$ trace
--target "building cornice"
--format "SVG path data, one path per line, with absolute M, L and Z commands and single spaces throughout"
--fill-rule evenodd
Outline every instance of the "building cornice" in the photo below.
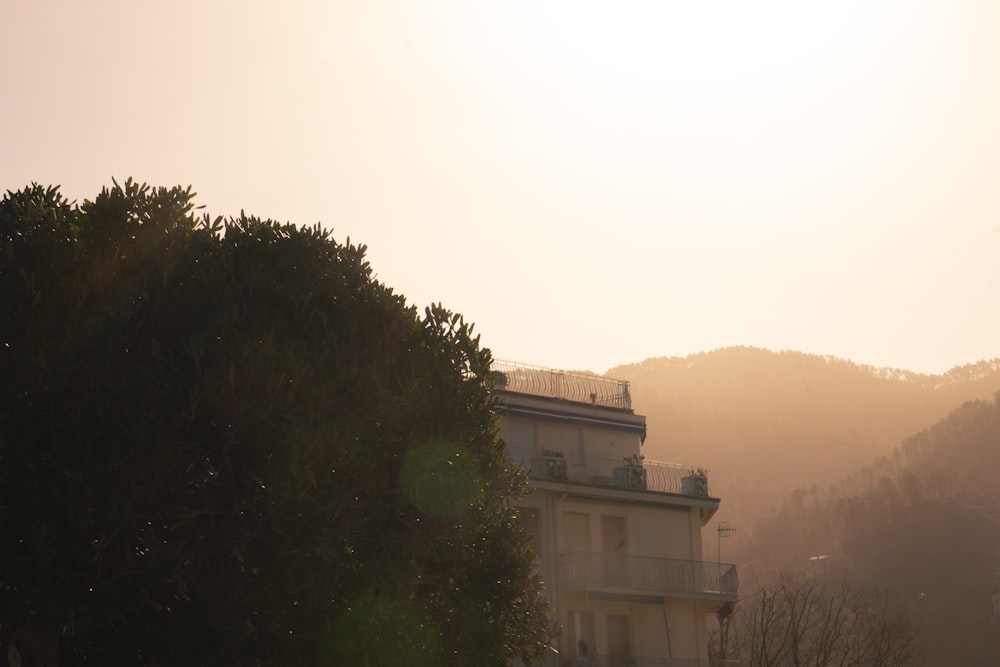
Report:
M 609 429 L 637 434 L 643 442 L 646 436 L 646 417 L 626 409 L 587 404 L 563 399 L 557 399 L 503 391 L 497 391 L 497 406 L 500 411 L 509 415 L 546 421 Z

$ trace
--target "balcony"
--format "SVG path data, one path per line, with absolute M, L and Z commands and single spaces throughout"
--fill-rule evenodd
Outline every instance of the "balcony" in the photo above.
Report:
M 639 595 L 674 596 L 735 601 L 739 583 L 735 565 L 731 564 L 591 552 L 570 552 L 561 555 L 559 565 L 560 583 L 564 591 L 611 592 Z
M 540 455 L 534 448 L 513 446 L 509 444 L 507 450 L 508 456 L 528 471 L 532 479 L 547 480 L 574 484 L 616 488 L 636 491 L 677 494 L 699 498 L 710 498 L 705 474 L 694 474 L 695 467 L 644 459 L 641 466 L 627 466 L 622 458 L 570 455 L 557 457 Z

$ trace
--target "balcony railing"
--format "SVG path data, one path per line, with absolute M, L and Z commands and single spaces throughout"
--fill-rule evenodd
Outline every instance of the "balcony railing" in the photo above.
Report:
M 561 554 L 559 564 L 561 585 L 566 589 L 586 590 L 596 587 L 608 587 L 625 589 L 639 593 L 699 595 L 707 594 L 735 599 L 738 588 L 738 577 L 735 565 L 730 564 L 593 552 L 572 552 Z
M 533 447 L 521 447 L 508 443 L 507 453 L 514 461 L 527 470 L 532 478 L 593 486 L 601 486 L 641 491 L 680 494 L 695 497 L 708 498 L 707 476 L 694 474 L 695 467 L 679 464 L 662 462 L 645 459 L 641 467 L 626 466 L 622 458 L 574 455 L 563 453 L 563 457 L 548 457 L 540 455 Z
M 596 375 L 558 370 L 507 361 L 493 360 L 492 369 L 497 375 L 495 388 L 505 391 L 566 400 L 600 406 L 631 410 L 630 385 L 628 381 L 617 380 Z

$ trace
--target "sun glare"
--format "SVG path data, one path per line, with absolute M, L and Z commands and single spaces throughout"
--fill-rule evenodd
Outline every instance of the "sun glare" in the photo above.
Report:
M 586 77 L 609 86 L 668 84 L 750 83 L 767 85 L 769 77 L 800 78 L 816 68 L 818 60 L 849 46 L 856 36 L 849 34 L 863 24 L 851 3 L 835 3 L 819 7 L 811 4 L 791 2 L 751 3 L 629 3 L 624 5 L 589 2 L 581 3 L 564 1 L 543 4 L 536 29 L 543 34 L 548 58 L 566 65 Z

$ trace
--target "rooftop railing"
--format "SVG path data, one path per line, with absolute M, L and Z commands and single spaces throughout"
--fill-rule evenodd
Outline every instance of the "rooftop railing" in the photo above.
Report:
M 528 471 L 531 478 L 565 482 L 575 484 L 612 487 L 640 491 L 680 494 L 695 497 L 709 498 L 707 478 L 704 474 L 696 474 L 696 467 L 644 459 L 640 467 L 626 465 L 623 458 L 578 455 L 564 453 L 561 457 L 544 456 L 534 448 L 508 444 L 507 454 L 517 463 Z
M 558 370 L 501 360 L 493 360 L 492 369 L 497 375 L 495 388 L 505 391 L 628 410 L 632 408 L 629 382 L 585 373 Z
M 738 589 L 738 577 L 736 568 L 734 564 L 637 556 L 613 553 L 589 552 L 571 552 L 560 555 L 560 581 L 564 588 L 615 587 L 643 593 L 696 595 L 701 594 L 719 595 L 735 599 Z

